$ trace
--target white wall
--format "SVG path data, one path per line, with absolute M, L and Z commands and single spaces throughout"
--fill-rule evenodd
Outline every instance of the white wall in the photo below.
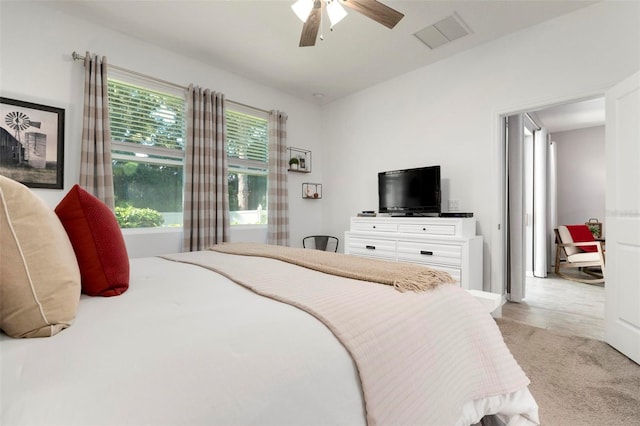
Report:
M 3 1 L 0 22 L 0 93 L 4 96 L 66 108 L 67 115 L 65 155 L 65 192 L 77 181 L 82 100 L 82 65 L 71 60 L 70 53 L 89 51 L 107 55 L 110 63 L 183 85 L 191 82 L 223 92 L 231 99 L 265 109 L 278 109 L 289 113 L 288 129 L 289 145 L 313 150 L 313 174 L 289 174 L 292 244 L 300 245 L 301 236 L 321 232 L 341 236 L 349 225 L 349 217 L 360 211 L 377 209 L 377 171 L 440 164 L 449 197 L 460 200 L 460 211 L 473 211 L 478 222 L 478 233 L 484 236 L 485 289 L 490 286 L 495 242 L 499 240 L 497 207 L 499 201 L 497 147 L 499 141 L 498 116 L 504 113 L 536 109 L 557 102 L 603 93 L 607 88 L 640 68 L 639 2 L 603 2 L 525 30 L 383 83 L 322 107 L 319 121 L 317 107 L 275 90 L 124 35 L 49 9 L 41 4 Z M 323 182 L 323 200 L 303 200 L 300 196 L 301 182 Z M 53 206 L 63 197 L 64 191 L 38 190 L 38 194 Z M 173 247 L 177 241 L 174 234 L 168 234 L 167 246 Z M 532 68 L 532 58 L 549 66 Z M 135 246 L 146 247 L 144 237 Z
M 500 285 L 492 281 L 491 266 L 498 267 L 492 256 L 501 237 L 497 228 L 500 220 L 498 174 L 499 114 L 531 110 L 557 102 L 600 93 L 640 68 L 640 2 L 602 2 L 503 38 L 378 85 L 323 107 L 324 138 L 327 145 L 326 166 L 332 172 L 325 175 L 324 221 L 328 233 L 340 235 L 349 227 L 349 218 L 361 210 L 377 208 L 376 173 L 382 170 L 440 164 L 443 178 L 447 180 L 449 197 L 460 200 L 460 210 L 473 212 L 478 222 L 478 233 L 484 236 L 484 289 Z
M 6 97 L 64 108 L 66 112 L 64 190 L 33 190 L 53 207 L 78 180 L 82 118 L 83 84 L 83 63 L 72 60 L 71 53 L 75 50 L 82 54 L 86 51 L 107 56 L 109 63 L 185 86 L 192 83 L 224 93 L 229 99 L 267 110 L 276 109 L 286 112 L 289 117 L 287 128 L 289 145 L 308 149 L 313 152 L 313 173 L 309 175 L 290 174 L 291 244 L 301 246 L 301 236 L 319 232 L 322 227 L 322 215 L 318 203 L 304 203 L 300 196 L 301 179 L 322 182 L 321 124 L 317 119 L 319 107 L 273 89 L 125 35 L 50 9 L 42 3 L 3 1 L 1 5 L 0 30 L 0 94 Z M 153 255 L 160 251 L 174 251 L 180 249 L 180 234 L 175 232 L 147 236 L 143 234 L 125 235 L 131 256 Z M 234 228 L 232 238 L 239 240 L 264 240 L 265 229 L 253 229 L 243 233 Z
M 558 224 L 578 224 L 586 222 L 589 218 L 598 218 L 601 223 L 605 219 L 605 188 L 606 184 L 605 165 L 605 126 L 598 126 L 589 128 L 553 133 L 550 138 L 557 143 L 557 206 Z

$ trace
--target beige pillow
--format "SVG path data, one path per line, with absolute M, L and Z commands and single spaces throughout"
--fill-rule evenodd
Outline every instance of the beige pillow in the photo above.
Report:
M 76 315 L 80 294 L 80 273 L 73 249 L 63 227 L 55 213 L 38 197 L 23 185 L 0 175 L 0 328 L 8 335 L 14 337 L 42 337 L 53 336 L 71 324 Z

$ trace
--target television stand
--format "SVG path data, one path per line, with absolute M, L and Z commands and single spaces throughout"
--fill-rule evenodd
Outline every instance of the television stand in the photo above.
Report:
M 476 222 L 474 218 L 466 217 L 445 218 L 441 217 L 379 217 L 352 217 L 350 221 L 350 230 L 345 233 L 345 253 L 355 255 L 401 262 L 415 263 L 450 273 L 463 289 L 483 290 L 483 257 L 482 248 L 483 236 L 476 236 Z

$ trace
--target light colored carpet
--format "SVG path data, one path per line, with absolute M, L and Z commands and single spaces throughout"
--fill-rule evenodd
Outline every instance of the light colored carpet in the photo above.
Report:
M 590 425 L 623 426 L 640 425 L 640 366 L 601 341 L 581 337 L 564 335 L 559 333 L 523 324 L 505 318 L 496 320 L 503 334 L 506 344 L 531 381 L 530 389 L 538 404 L 541 424 L 545 426 L 576 426 Z

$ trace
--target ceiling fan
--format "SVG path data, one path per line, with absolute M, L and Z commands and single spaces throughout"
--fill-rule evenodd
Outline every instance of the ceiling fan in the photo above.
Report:
M 298 0 L 291 7 L 299 18 L 304 22 L 299 45 L 301 47 L 314 46 L 321 23 L 322 11 L 325 7 L 331 23 L 331 27 L 344 18 L 347 14 L 342 5 L 344 5 L 362 14 L 391 29 L 405 16 L 403 14 L 375 0 Z

